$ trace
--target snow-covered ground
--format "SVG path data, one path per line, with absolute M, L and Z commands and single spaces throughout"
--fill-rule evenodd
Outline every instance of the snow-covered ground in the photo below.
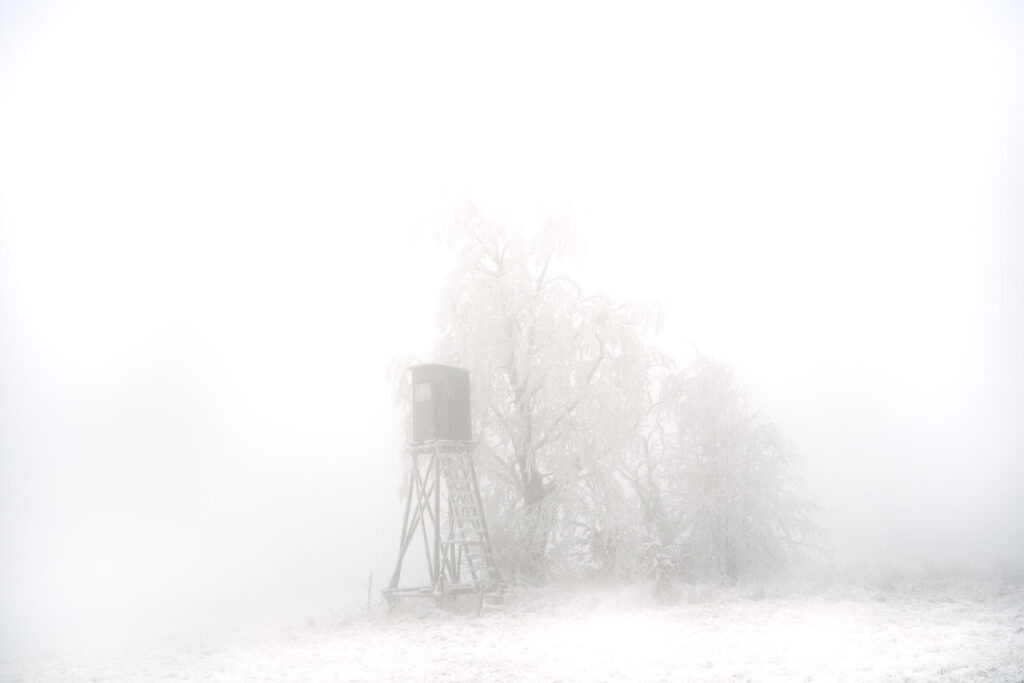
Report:
M 489 681 L 653 680 L 694 681 L 1024 681 L 1024 585 L 1018 580 L 902 581 L 898 578 L 865 585 L 825 585 L 811 589 L 747 588 L 724 592 L 709 586 L 685 586 L 671 605 L 654 605 L 643 585 L 620 588 L 570 588 L 515 596 L 506 609 L 480 617 L 423 610 L 398 614 L 326 619 L 288 628 L 201 639 L 156 642 L 122 651 L 15 660 L 0 662 L 0 680 L 7 681 Z

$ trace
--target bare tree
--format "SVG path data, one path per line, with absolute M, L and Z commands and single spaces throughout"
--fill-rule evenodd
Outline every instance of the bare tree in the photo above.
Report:
M 561 568 L 570 571 L 595 565 L 610 572 L 623 523 L 614 516 L 630 509 L 619 465 L 645 410 L 648 355 L 644 333 L 658 321 L 659 311 L 650 305 L 617 305 L 602 295 L 586 295 L 572 279 L 553 273 L 572 236 L 563 223 L 550 224 L 530 241 L 470 207 L 457 213 L 449 237 L 458 262 L 446 288 L 441 311 L 442 333 L 439 358 L 472 369 L 474 430 L 478 436 L 497 546 L 504 551 L 506 567 L 516 574 L 539 577 Z
M 644 514 L 650 539 L 659 554 L 662 571 L 666 557 L 674 571 L 694 577 L 734 581 L 787 568 L 816 550 L 821 530 L 813 523 L 814 506 L 801 492 L 795 473 L 796 456 L 778 428 L 751 407 L 749 397 L 734 378 L 731 367 L 700 356 L 691 367 L 664 382 L 662 400 L 631 478 Z

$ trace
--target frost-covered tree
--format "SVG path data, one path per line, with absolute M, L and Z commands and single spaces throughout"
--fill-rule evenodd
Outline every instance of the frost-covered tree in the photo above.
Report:
M 662 573 L 666 567 L 694 578 L 732 581 L 773 572 L 791 566 L 816 548 L 819 530 L 813 521 L 814 506 L 802 495 L 795 471 L 796 456 L 776 426 L 751 407 L 749 397 L 736 380 L 729 366 L 701 357 L 685 371 L 666 377 L 631 475 L 648 531 L 650 561 Z
M 442 333 L 434 359 L 471 369 L 474 433 L 487 516 L 499 562 L 511 577 L 545 578 L 554 575 L 615 574 L 639 565 L 664 578 L 681 575 L 732 581 L 790 566 L 814 547 L 818 531 L 812 520 L 813 506 L 802 496 L 795 475 L 795 457 L 776 426 L 755 411 L 728 366 L 701 358 L 682 372 L 646 342 L 660 319 L 660 310 L 652 305 L 618 304 L 601 294 L 587 294 L 574 280 L 557 272 L 572 244 L 572 233 L 557 220 L 529 238 L 469 206 L 455 214 L 446 237 L 456 260 L 439 308 Z
M 620 473 L 624 450 L 630 449 L 646 407 L 649 354 L 644 341 L 648 329 L 658 321 L 658 309 L 642 305 L 617 305 L 603 295 L 586 295 L 572 279 L 553 272 L 571 242 L 571 234 L 561 222 L 548 225 L 530 240 L 470 207 L 457 213 L 448 237 L 458 262 L 446 286 L 441 309 L 442 338 L 437 352 L 440 360 L 471 369 L 474 425 L 495 546 L 512 574 L 540 577 L 557 571 L 613 570 L 629 533 L 634 533 L 632 495 Z

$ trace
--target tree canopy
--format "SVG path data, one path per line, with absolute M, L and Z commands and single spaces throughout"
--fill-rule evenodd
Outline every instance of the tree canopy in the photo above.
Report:
M 661 319 L 661 309 L 651 304 L 614 301 L 604 294 L 585 293 L 579 284 L 558 270 L 573 239 L 565 223 L 556 221 L 529 238 L 469 207 L 457 212 L 446 237 L 457 261 L 445 288 L 440 309 L 441 334 L 436 360 L 471 369 L 474 432 L 489 521 L 500 562 L 512 577 L 536 580 L 554 576 L 619 575 L 643 570 L 652 547 L 657 549 L 661 570 L 732 580 L 792 563 L 813 529 L 809 506 L 800 496 L 793 477 L 793 455 L 776 427 L 753 410 L 728 367 L 703 358 L 682 371 L 651 343 Z

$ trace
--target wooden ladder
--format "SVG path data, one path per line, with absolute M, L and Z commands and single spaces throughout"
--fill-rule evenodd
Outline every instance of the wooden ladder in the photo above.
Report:
M 479 595 L 482 607 L 485 603 L 492 604 L 500 601 L 504 588 L 494 560 L 493 550 L 485 519 L 478 481 L 471 451 L 467 449 L 457 450 L 441 450 L 439 454 L 442 475 L 447 489 L 448 511 L 447 529 L 448 537 L 442 541 L 442 550 L 455 572 L 454 581 L 459 584 L 462 569 L 468 570 L 472 588 Z

